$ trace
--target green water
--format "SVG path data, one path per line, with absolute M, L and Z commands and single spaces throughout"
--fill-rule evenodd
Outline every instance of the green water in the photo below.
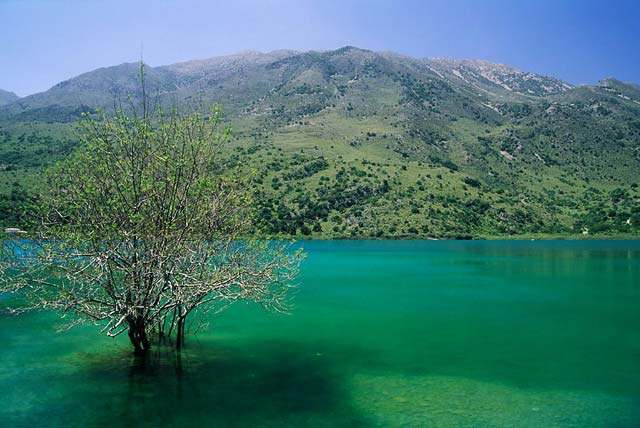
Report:
M 303 242 L 307 253 L 292 316 L 268 315 L 251 306 L 239 305 L 211 320 L 211 328 L 188 339 L 188 349 L 179 354 L 159 345 L 146 362 L 133 358 L 125 338 L 115 340 L 97 336 L 95 327 L 86 326 L 56 334 L 50 313 L 15 316 L 0 311 L 0 427 L 408 427 L 640 427 L 640 242 L 597 242 Z

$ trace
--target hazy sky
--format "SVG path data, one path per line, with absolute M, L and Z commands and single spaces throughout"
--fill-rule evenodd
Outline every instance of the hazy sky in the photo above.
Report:
M 375 50 L 389 50 L 418 57 L 445 56 L 457 58 L 480 58 L 513 65 L 526 70 L 559 77 L 572 83 L 592 83 L 609 76 L 640 83 L 640 0 L 591 1 L 587 0 L 426 0 L 420 1 L 300 0 L 154 1 L 0 0 L 0 88 L 13 91 L 22 96 L 45 90 L 60 81 L 98 67 L 139 60 L 142 45 L 144 60 L 152 66 L 249 50 L 268 51 L 278 49 L 332 49 L 348 45 Z

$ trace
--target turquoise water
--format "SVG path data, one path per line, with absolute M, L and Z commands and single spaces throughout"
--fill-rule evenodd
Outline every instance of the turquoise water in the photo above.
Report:
M 132 357 L 126 338 L 111 339 L 98 336 L 96 326 L 83 326 L 61 333 L 56 332 L 57 318 L 48 313 L 14 316 L 0 311 L 0 427 L 143 427 L 640 427 L 640 241 L 532 242 L 368 242 L 302 242 L 307 252 L 292 315 L 269 315 L 252 306 L 240 304 L 212 319 L 210 329 L 187 337 L 187 349 L 178 355 L 168 346 L 158 345 L 146 361 Z

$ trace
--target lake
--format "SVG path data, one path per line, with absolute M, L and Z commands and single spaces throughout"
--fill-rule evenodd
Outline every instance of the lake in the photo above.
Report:
M 238 304 L 212 320 L 209 329 L 187 337 L 187 349 L 177 354 L 168 346 L 157 346 L 146 361 L 133 357 L 127 337 L 113 339 L 100 336 L 93 325 L 56 333 L 57 318 L 49 312 L 16 316 L 0 311 L 0 426 L 5 427 L 346 427 L 640 427 L 640 241 L 316 241 L 300 243 L 307 251 L 292 315 L 267 314 L 252 305 Z

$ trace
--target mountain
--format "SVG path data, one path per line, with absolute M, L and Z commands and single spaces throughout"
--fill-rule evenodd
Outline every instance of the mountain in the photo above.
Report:
M 0 106 L 8 104 L 15 101 L 19 98 L 15 93 L 7 91 L 0 89 Z
M 402 78 L 427 79 L 437 84 L 454 86 L 472 97 L 484 97 L 490 100 L 518 100 L 562 93 L 573 87 L 569 84 L 556 79 L 524 72 L 512 67 L 478 60 L 428 59 L 416 59 L 388 52 L 378 53 L 350 47 L 346 47 L 335 51 L 319 52 L 276 51 L 266 54 L 253 51 L 248 51 L 233 55 L 146 68 L 146 82 L 154 95 L 171 103 L 182 102 L 198 97 L 206 101 L 222 101 L 234 111 L 271 94 L 282 87 L 300 82 L 318 86 L 326 86 L 327 93 L 338 91 L 340 85 L 348 82 L 363 72 L 377 72 L 379 77 L 386 77 L 397 80 Z M 129 63 L 98 69 L 59 83 L 47 91 L 23 98 L 2 111 L 3 115 L 19 115 L 23 117 L 44 118 L 56 111 L 74 115 L 78 107 L 100 107 L 107 110 L 126 99 L 128 94 L 137 94 L 139 90 L 139 64 Z M 341 82 L 341 76 L 350 78 Z
M 608 78 L 594 85 L 575 86 L 561 80 L 486 61 L 407 57 L 393 52 L 375 52 L 348 46 L 337 50 L 300 52 L 284 50 L 267 53 L 248 51 L 238 54 L 144 69 L 146 86 L 156 103 L 188 110 L 216 103 L 224 105 L 227 122 L 234 130 L 228 153 L 233 163 L 258 170 L 255 191 L 258 219 L 269 233 L 323 237 L 463 237 L 538 234 L 577 236 L 599 234 L 638 234 L 640 230 L 639 182 L 640 162 L 640 86 Z M 4 215 L 0 200 L 0 216 L 19 223 L 19 205 L 28 200 L 39 170 L 74 149 L 69 127 L 82 112 L 98 107 L 106 111 L 134 106 L 140 90 L 139 64 L 124 64 L 88 72 L 60 83 L 45 92 L 19 99 L 0 108 L 0 194 L 4 188 Z
M 291 51 L 281 51 L 264 54 L 257 52 L 248 51 L 238 54 L 204 60 L 199 60 L 158 67 L 145 67 L 145 81 L 151 95 L 168 103 L 185 102 L 203 96 L 206 101 L 224 99 L 231 100 L 226 107 L 243 106 L 257 96 L 263 95 L 279 80 L 264 69 L 270 64 L 295 53 Z M 128 105 L 128 95 L 139 96 L 140 88 L 140 63 L 126 63 L 120 65 L 98 69 L 58 83 L 47 91 L 22 98 L 0 110 L 0 117 L 22 120 L 27 119 L 56 121 L 75 120 L 82 111 L 97 107 L 107 111 L 113 110 L 114 106 Z

